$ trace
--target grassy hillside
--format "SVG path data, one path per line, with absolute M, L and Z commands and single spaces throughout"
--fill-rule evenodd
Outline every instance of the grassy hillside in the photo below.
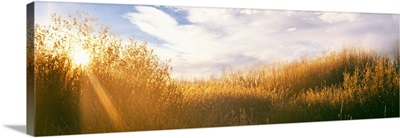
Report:
M 257 65 L 244 70 L 235 70 L 225 71 L 222 77 L 205 80 L 200 79 L 192 81 L 175 80 L 170 77 L 172 68 L 168 66 L 168 61 L 161 61 L 146 44 L 138 44 L 132 39 L 129 44 L 122 44 L 122 38 L 110 32 L 107 26 L 98 25 L 96 19 L 86 17 L 85 13 L 78 13 L 78 18 L 71 16 L 65 20 L 56 14 L 52 16 L 54 24 L 47 26 L 37 24 L 28 44 L 28 53 L 35 53 L 27 56 L 27 70 L 28 76 L 34 76 L 36 97 L 35 116 L 35 135 L 48 135 L 105 132 L 203 127 L 280 123 L 356 119 L 395 117 L 399 117 L 399 56 L 392 58 L 378 54 L 373 51 L 354 48 L 345 49 L 339 52 L 331 52 L 316 58 L 305 58 L 285 63 L 279 63 L 271 65 Z M 79 62 L 78 58 L 90 59 L 89 62 Z M 83 53 L 88 53 L 86 58 Z
M 182 106 L 187 108 L 181 111 L 189 111 L 189 113 L 181 113 L 189 117 L 202 119 L 190 119 L 198 122 L 189 121 L 194 127 L 209 126 L 279 123 L 334 120 L 397 117 L 399 116 L 399 59 L 393 60 L 385 56 L 379 55 L 373 51 L 369 51 L 353 48 L 355 49 L 345 49 L 340 52 L 332 52 L 314 59 L 303 58 L 302 60 L 250 69 L 241 71 L 234 71 L 226 72 L 221 79 L 217 79 L 206 81 L 197 81 L 193 83 L 182 83 L 181 86 L 185 95 Z

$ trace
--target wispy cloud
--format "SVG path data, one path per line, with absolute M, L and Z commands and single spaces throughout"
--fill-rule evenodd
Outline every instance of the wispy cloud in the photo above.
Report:
M 374 48 L 380 48 L 389 47 L 391 42 L 398 40 L 398 25 L 393 25 L 392 15 L 383 15 L 343 13 L 332 13 L 289 11 L 254 10 L 248 9 L 226 9 L 204 8 L 189 8 L 179 9 L 178 11 L 185 10 L 189 23 L 184 25 L 180 24 L 170 15 L 157 8 L 138 6 L 135 7 L 138 12 L 129 13 L 125 15 L 133 24 L 138 26 L 143 31 L 165 41 L 157 52 L 166 59 L 171 58 L 175 76 L 210 76 L 211 74 L 218 75 L 224 67 L 241 68 L 259 62 L 270 63 L 275 61 L 296 59 L 302 56 L 308 56 L 312 57 L 327 51 L 340 49 L 347 44 L 353 43 L 366 46 L 374 46 Z M 162 54 L 167 51 L 171 54 Z M 389 30 L 397 30 L 393 32 Z
M 356 21 L 359 17 L 360 16 L 359 14 L 351 13 L 324 13 L 319 16 L 318 17 L 322 20 L 329 23 L 347 22 L 352 22 Z
M 285 30 L 289 32 L 296 31 L 297 28 L 293 27 L 289 28 Z

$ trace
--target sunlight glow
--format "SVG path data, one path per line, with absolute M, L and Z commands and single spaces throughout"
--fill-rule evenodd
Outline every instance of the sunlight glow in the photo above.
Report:
M 71 56 L 73 65 L 77 67 L 77 66 L 84 67 L 85 67 L 89 64 L 90 60 L 90 56 L 88 51 L 81 48 L 76 48 L 73 52 L 72 50 Z

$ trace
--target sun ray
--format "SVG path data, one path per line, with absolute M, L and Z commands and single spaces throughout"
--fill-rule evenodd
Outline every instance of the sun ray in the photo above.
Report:
M 115 131 L 124 131 L 126 128 L 126 126 L 122 120 L 121 116 L 120 115 L 112 102 L 99 82 L 95 75 L 94 76 L 91 72 L 87 72 L 88 77 L 91 85 L 92 85 L 95 90 L 95 92 L 102 105 L 111 121 L 113 124 Z

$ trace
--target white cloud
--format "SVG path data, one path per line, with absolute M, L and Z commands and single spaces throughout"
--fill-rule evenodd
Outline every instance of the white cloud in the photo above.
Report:
M 289 28 L 287 28 L 286 31 L 289 32 L 296 31 L 297 28 L 293 27 Z
M 292 15 L 296 14 L 296 11 L 292 11 L 291 10 L 283 12 L 288 16 L 292 16 Z
M 247 9 L 242 9 L 244 10 L 240 10 L 241 15 L 242 14 L 245 14 L 249 15 L 259 13 L 259 10 Z
M 366 22 L 361 20 L 361 16 L 357 14 L 337 13 L 325 13 L 301 12 L 289 13 L 285 11 L 254 10 L 244 9 L 189 8 L 184 8 L 188 15 L 187 18 L 190 23 L 187 25 L 181 25 L 171 16 L 156 8 L 140 6 L 136 8 L 138 12 L 126 14 L 124 17 L 130 20 L 131 23 L 137 26 L 143 31 L 163 40 L 165 42 L 158 47 L 153 46 L 157 55 L 164 59 L 173 59 L 170 64 L 173 68 L 173 76 L 178 77 L 182 76 L 189 77 L 209 77 L 211 74 L 218 75 L 223 68 L 242 68 L 258 62 L 269 63 L 277 61 L 297 59 L 302 56 L 316 56 L 328 50 L 335 50 L 339 49 L 348 43 L 354 43 L 362 45 L 382 44 L 393 39 L 394 37 L 382 34 L 388 33 L 383 28 L 393 28 L 393 26 L 380 22 Z M 350 22 L 355 23 L 346 25 L 338 24 L 334 24 L 341 22 L 345 23 Z M 382 18 L 387 16 L 380 16 L 376 18 Z M 318 18 L 322 20 L 313 20 Z
M 359 17 L 359 14 L 351 13 L 332 13 L 326 12 L 324 13 L 323 13 L 318 17 L 322 20 L 329 23 L 333 23 L 346 22 L 352 22 L 356 21 Z

